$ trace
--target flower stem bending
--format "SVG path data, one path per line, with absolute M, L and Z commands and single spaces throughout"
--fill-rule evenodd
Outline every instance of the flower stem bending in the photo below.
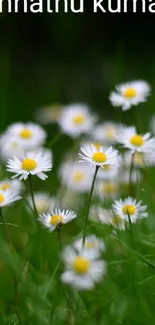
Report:
M 95 172 L 93 178 L 92 184 L 89 196 L 87 208 L 86 213 L 85 222 L 83 235 L 83 239 L 82 246 L 84 246 L 85 242 L 87 228 L 89 213 L 91 201 L 93 193 L 95 182 L 96 178 L 99 168 L 99 166 L 96 166 Z

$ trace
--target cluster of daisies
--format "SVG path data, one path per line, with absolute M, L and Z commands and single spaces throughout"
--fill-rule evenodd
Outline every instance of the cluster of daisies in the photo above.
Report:
M 41 109 L 37 116 L 44 124 L 57 122 L 61 132 L 73 138 L 77 145 L 79 154 L 73 150 L 67 154 L 59 168 L 58 173 L 64 191 L 55 197 L 45 192 L 32 193 L 32 187 L 29 195 L 26 199 L 29 207 L 37 211 L 37 221 L 50 232 L 56 231 L 60 232 L 62 226 L 77 218 L 77 213 L 73 211 L 75 206 L 78 210 L 80 206 L 86 206 L 86 194 L 91 193 L 91 207 L 88 211 L 90 222 L 94 222 L 108 224 L 118 230 L 126 230 L 130 221 L 134 223 L 147 216 L 147 207 L 132 197 L 128 196 L 131 184 L 142 181 L 142 168 L 155 165 L 155 138 L 150 133 L 140 134 L 135 126 L 127 126 L 109 121 L 102 123 L 98 123 L 98 119 L 92 113 L 87 105 L 74 104 L 64 107 L 58 106 Z M 46 180 L 48 172 L 52 170 L 53 155 L 51 151 L 45 147 L 47 133 L 40 125 L 33 123 L 15 123 L 7 128 L 0 138 L 0 156 L 2 166 L 6 165 L 6 170 L 13 174 L 12 179 L 5 178 L 0 181 L 0 210 L 20 199 L 24 194 L 23 180 L 27 179 L 32 183 L 32 177 L 36 175 L 42 180 Z M 62 256 L 66 269 L 61 277 L 62 281 L 80 289 L 92 289 L 96 283 L 102 280 L 106 270 L 106 264 L 102 255 L 105 250 L 105 244 L 102 238 L 98 238 L 93 234 L 82 236 L 62 251 Z M 116 91 L 111 94 L 109 98 L 113 106 L 121 106 L 123 110 L 128 110 L 132 106 L 146 101 L 150 93 L 150 87 L 145 81 L 136 81 L 117 86 Z M 155 118 L 152 118 L 151 125 L 152 132 L 155 133 Z M 61 205 L 67 206 L 67 210 L 61 209 L 59 204 L 61 200 Z M 127 197 L 123 199 L 119 197 L 127 192 Z M 83 221 L 86 216 L 81 216 Z

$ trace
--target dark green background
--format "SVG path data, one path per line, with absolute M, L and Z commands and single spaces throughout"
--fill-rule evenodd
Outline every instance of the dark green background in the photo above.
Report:
M 109 93 L 117 83 L 134 79 L 147 79 L 153 87 L 155 83 L 155 47 L 153 31 L 154 27 L 154 14 L 92 14 L 92 1 L 85 2 L 85 14 L 62 13 L 58 14 L 25 14 L 21 13 L 11 14 L 4 12 L 0 16 L 0 42 L 1 46 L 0 55 L 0 109 L 1 113 L 0 124 L 1 131 L 11 122 L 19 120 L 29 120 L 33 118 L 35 110 L 42 106 L 57 102 L 64 104 L 76 101 L 88 102 L 94 110 L 99 110 L 102 118 L 123 119 L 119 112 L 111 109 L 108 99 Z M 147 114 L 147 121 L 154 108 L 154 94 L 146 105 L 140 105 L 139 114 L 142 125 Z M 134 119 L 134 112 L 129 111 L 122 117 L 126 123 Z

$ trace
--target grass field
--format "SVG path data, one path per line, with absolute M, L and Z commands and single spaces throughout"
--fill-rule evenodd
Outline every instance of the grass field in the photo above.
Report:
M 95 168 L 88 161 L 85 165 L 89 171 L 89 190 L 78 189 L 70 186 L 70 179 L 73 168 L 68 169 L 68 181 L 63 181 L 60 168 L 65 162 L 69 166 L 70 160 L 73 166 L 79 159 L 80 146 L 86 143 L 94 143 L 98 142 L 94 136 L 95 126 L 84 135 L 79 134 L 76 138 L 65 134 L 64 130 L 60 132 L 60 127 L 55 123 L 50 123 L 44 127 L 47 137 L 43 144 L 47 148 L 52 151 L 53 169 L 47 172 L 48 178 L 44 181 L 35 176 L 25 180 L 20 191 L 22 199 L 9 206 L 1 207 L 0 244 L 0 325 L 6 324 L 10 325 L 21 324 L 37 325 L 64 324 L 98 324 L 109 325 L 113 324 L 122 325 L 153 324 L 155 316 L 154 306 L 155 298 L 154 286 L 155 282 L 155 220 L 154 213 L 155 209 L 154 160 L 149 166 L 142 160 L 142 167 L 132 166 L 132 161 L 124 162 L 124 157 L 118 174 L 110 181 L 115 187 L 107 187 L 106 191 L 99 195 L 97 186 L 98 178 L 95 182 L 94 193 L 90 198 L 90 190 Z M 99 282 L 95 284 L 93 289 L 87 290 L 80 290 L 76 287 L 62 282 L 61 277 L 66 268 L 62 258 L 62 253 L 67 246 L 73 247 L 75 240 L 89 234 L 93 234 L 104 241 L 105 249 L 100 255 L 100 260 L 105 261 L 107 268 Z M 39 212 L 35 212 L 35 206 L 27 198 L 37 192 L 45 192 L 50 195 L 52 208 L 69 209 L 75 211 L 78 217 L 50 233 L 38 220 Z M 150 130 L 150 121 L 152 113 L 154 89 L 152 89 L 148 102 L 133 106 L 130 111 L 124 112 L 119 108 L 112 107 L 108 99 L 108 91 L 105 101 L 110 106 L 108 116 L 113 115 L 117 123 L 136 126 L 140 135 Z M 136 198 L 137 202 L 142 201 L 142 205 L 147 205 L 148 218 L 140 218 L 134 223 L 126 218 L 125 230 L 118 226 L 117 222 L 112 222 L 110 210 L 115 199 L 124 199 L 129 196 Z M 12 176 L 6 169 L 7 160 L 4 156 L 5 140 L 1 139 L 1 181 Z M 111 144 L 118 149 L 120 154 L 124 156 L 124 152 L 131 150 L 125 148 L 113 139 Z M 104 214 L 100 212 L 99 208 L 109 211 L 108 222 L 99 221 L 98 218 L 104 220 Z M 141 177 L 131 182 L 132 174 L 140 172 Z M 89 204 L 91 198 L 88 223 L 86 228 L 86 221 Z M 13 119 L 8 118 L 9 122 L 3 124 L 6 128 Z M 0 203 L 2 203 L 3 191 L 0 195 Z M 126 180 L 123 178 L 127 170 L 128 175 Z M 98 113 L 92 111 L 100 121 Z M 104 145 L 109 146 L 105 137 Z M 101 183 L 106 184 L 105 178 Z M 30 117 L 26 113 L 27 121 Z M 7 129 L 3 127 L 3 133 Z M 6 152 L 9 156 L 9 148 Z M 76 272 L 81 275 L 82 271 Z

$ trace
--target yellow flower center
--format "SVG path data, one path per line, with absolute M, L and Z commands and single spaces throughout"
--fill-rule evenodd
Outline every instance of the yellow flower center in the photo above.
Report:
M 51 220 L 50 221 L 51 225 L 55 225 L 53 226 L 63 223 L 64 220 L 62 216 L 60 215 L 53 215 L 55 216 L 51 216 Z
M 107 161 L 107 157 L 105 153 L 101 152 L 98 152 L 94 153 L 92 158 L 95 162 L 102 163 L 103 163 Z
M 90 261 L 86 258 L 81 256 L 77 256 L 74 261 L 73 263 L 73 267 L 74 271 L 80 274 L 85 274 L 89 271 L 90 267 Z
M 135 97 L 136 95 L 137 94 L 135 89 L 130 87 L 131 88 L 127 88 L 124 92 L 124 97 L 128 98 L 126 99 L 131 99 Z
M 98 151 L 100 150 L 101 146 L 104 146 L 99 143 L 95 143 L 93 144 Z
M 14 142 L 11 143 L 11 148 L 16 150 L 17 148 L 18 150 L 18 143 L 14 141 Z
M 25 158 L 27 159 L 24 159 L 22 163 L 22 167 L 23 169 L 28 171 L 33 170 L 37 167 L 37 164 L 35 160 L 30 158 Z
M 41 199 L 37 201 L 36 202 L 36 206 L 39 213 L 43 213 L 44 212 L 46 207 L 46 202 L 47 204 L 46 200 L 42 199 Z
M 80 125 L 84 124 L 84 123 L 86 119 L 85 115 L 81 114 L 80 114 L 78 115 L 77 115 L 73 117 L 73 121 L 76 125 Z
M 136 207 L 132 205 L 125 205 L 122 210 L 124 210 L 122 211 L 126 214 L 132 215 L 135 214 L 136 210 Z
M 73 176 L 73 180 L 76 182 L 80 182 L 84 180 L 85 176 L 86 175 L 82 172 L 80 171 L 76 171 L 78 172 L 75 172 Z
M 142 136 L 137 134 L 138 135 L 133 136 L 130 140 L 130 143 L 135 146 L 142 146 L 144 143 L 143 137 Z
M 111 166 L 109 165 L 104 165 L 102 168 L 106 170 L 110 170 L 111 168 Z
M 118 226 L 122 224 L 123 223 L 123 219 L 119 216 L 115 216 L 113 217 L 111 223 L 112 221 L 112 225 L 113 225 L 116 226 L 114 225 Z
M 94 248 L 96 247 L 96 243 L 94 242 L 90 242 L 86 240 L 85 245 L 84 244 L 85 248 L 89 248 L 87 249 L 91 248 L 89 249 Z
M 0 204 L 4 202 L 5 200 L 5 198 L 3 194 L 0 194 Z
M 112 183 L 108 182 L 110 183 L 105 183 L 103 186 L 103 191 L 105 191 L 107 193 L 114 194 L 116 191 L 116 185 Z
M 19 133 L 19 135 L 20 137 L 24 139 L 30 139 L 32 137 L 32 133 L 29 129 L 25 128 Z
M 5 191 L 10 188 L 12 187 L 12 185 L 8 183 L 4 183 L 1 187 L 2 190 Z
M 113 127 L 109 127 L 107 128 L 105 134 L 106 132 L 106 137 L 113 140 L 114 138 L 115 140 L 115 131 Z

